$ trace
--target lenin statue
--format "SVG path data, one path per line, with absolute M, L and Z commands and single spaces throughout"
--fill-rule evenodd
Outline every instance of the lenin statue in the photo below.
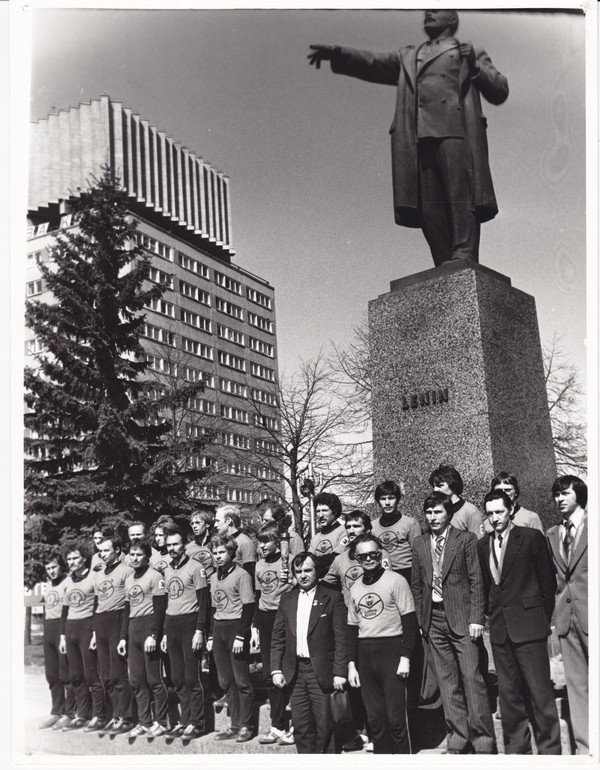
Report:
M 397 101 L 395 115 L 390 131 L 392 146 L 392 170 L 395 220 L 398 225 L 422 228 L 436 266 L 453 259 L 470 259 L 478 262 L 480 223 L 492 219 L 498 211 L 489 167 L 486 131 L 487 122 L 482 112 L 480 95 L 493 104 L 502 104 L 508 96 L 507 79 L 498 72 L 485 51 L 475 49 L 470 42 L 459 43 L 455 36 L 458 25 L 458 13 L 452 10 L 427 10 L 424 15 L 424 30 L 429 40 L 421 45 L 403 47 L 392 53 L 377 53 L 338 46 L 310 45 L 309 62 L 319 68 L 322 61 L 330 61 L 332 71 L 372 82 L 397 86 Z

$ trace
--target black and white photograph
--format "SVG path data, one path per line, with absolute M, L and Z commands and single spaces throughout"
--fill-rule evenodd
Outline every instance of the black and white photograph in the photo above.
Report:
M 597 5 L 571 2 L 503 3 L 465 6 L 261 7 L 10 0 L 10 372 L 12 761 L 17 764 L 190 764 L 200 754 L 227 765 L 293 763 L 303 754 L 342 754 L 363 766 L 374 755 L 421 755 L 415 764 L 446 762 L 446 755 L 541 755 L 598 760 L 598 525 L 587 514 L 598 502 Z

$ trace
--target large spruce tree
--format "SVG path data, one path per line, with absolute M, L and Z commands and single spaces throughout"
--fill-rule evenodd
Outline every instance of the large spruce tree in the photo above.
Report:
M 35 367 L 25 369 L 26 432 L 25 489 L 25 565 L 28 585 L 42 577 L 41 561 L 48 548 L 74 533 L 87 533 L 105 521 L 140 519 L 149 523 L 162 513 L 180 513 L 188 507 L 188 484 L 201 478 L 203 472 L 190 467 L 186 459 L 201 449 L 204 441 L 193 437 L 173 442 L 172 425 L 164 416 L 183 406 L 204 387 L 197 382 L 164 389 L 165 395 L 157 397 L 156 380 L 152 389 L 144 375 L 148 366 L 140 342 L 146 302 L 161 296 L 165 287 L 147 284 L 151 257 L 135 244 L 136 221 L 127 210 L 127 195 L 107 167 L 89 192 L 72 202 L 74 227 L 57 235 L 49 261 L 39 264 L 48 299 L 27 302 L 26 323 L 43 346 Z

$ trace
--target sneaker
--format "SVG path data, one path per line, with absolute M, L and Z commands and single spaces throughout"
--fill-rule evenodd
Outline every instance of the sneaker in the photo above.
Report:
M 93 717 L 89 722 L 84 728 L 84 732 L 89 733 L 87 732 L 92 732 L 101 730 L 106 727 L 106 720 L 99 717 Z
M 143 737 L 147 735 L 150 729 L 147 725 L 138 724 L 129 732 L 128 737 L 131 738 Z
M 174 739 L 180 737 L 184 730 L 182 723 L 178 723 L 165 733 L 164 736 L 167 739 Z
M 104 724 L 104 726 L 97 731 L 99 736 L 102 737 L 111 731 L 116 721 L 114 718 Z
M 247 742 L 251 740 L 253 736 L 253 733 L 251 728 L 245 726 L 240 729 L 237 737 L 236 742 L 241 743 Z
M 149 740 L 153 738 L 162 737 L 167 734 L 169 728 L 157 722 L 154 722 L 152 726 L 148 730 L 146 736 Z
M 53 728 L 55 724 L 59 722 L 61 718 L 59 715 L 52 715 L 44 720 L 38 725 L 38 729 L 48 729 Z
M 284 737 L 285 731 L 278 729 L 274 727 L 271 727 L 270 732 L 262 736 L 258 740 L 259 744 L 266 745 L 273 744 L 277 743 L 280 738 Z
M 52 728 L 53 731 L 60 731 L 66 726 L 72 724 L 74 718 L 67 715 L 63 715 L 59 720 Z
M 202 728 L 198 726 L 190 724 L 184 730 L 180 737 L 182 741 L 189 741 L 201 736 L 205 733 Z
M 77 717 L 78 718 L 73 719 L 70 724 L 64 726 L 61 730 L 65 732 L 77 730 L 84 728 L 88 725 L 89 720 Z
M 374 749 L 373 742 L 368 742 L 366 745 L 366 751 L 372 753 L 374 752 Z
M 293 733 L 293 728 L 284 734 L 278 741 L 278 745 L 294 745 L 295 741 Z
M 133 722 L 129 720 L 122 718 L 116 719 L 114 724 L 110 731 L 110 734 L 113 735 L 121 734 L 130 732 L 135 726 Z
M 229 740 L 237 737 L 239 730 L 238 728 L 228 727 L 224 732 L 219 733 L 215 736 L 215 740 L 221 741 L 225 740 Z

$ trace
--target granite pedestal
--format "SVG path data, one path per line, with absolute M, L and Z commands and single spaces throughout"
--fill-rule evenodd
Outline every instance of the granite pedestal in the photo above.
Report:
M 375 483 L 385 479 L 402 480 L 407 490 L 402 509 L 422 520 L 422 501 L 430 491 L 428 476 L 443 460 L 452 463 L 460 472 L 465 483 L 464 496 L 480 507 L 493 475 L 504 469 L 519 479 L 522 505 L 539 513 L 547 527 L 555 518 L 550 491 L 556 472 L 540 342 L 534 297 L 512 287 L 509 278 L 473 262 L 460 260 L 392 282 L 390 292 L 369 302 L 369 334 L 373 384 L 373 430 Z

